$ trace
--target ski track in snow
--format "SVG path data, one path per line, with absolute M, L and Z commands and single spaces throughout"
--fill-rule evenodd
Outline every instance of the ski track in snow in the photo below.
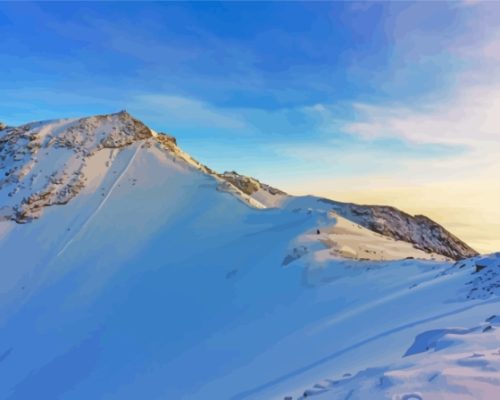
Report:
M 121 179 L 127 172 L 135 159 L 141 148 L 141 143 L 139 143 L 136 148 L 133 154 L 121 172 L 111 186 L 106 195 L 100 202 L 96 208 L 84 221 L 80 227 L 63 246 L 59 252 L 57 253 L 56 258 L 63 254 L 66 249 L 70 246 L 78 235 L 85 230 L 85 229 L 105 204 L 106 202 Z
M 374 341 L 405 330 L 414 327 L 443 318 L 464 312 L 483 305 L 500 302 L 500 298 L 494 298 L 478 303 L 452 310 L 426 318 L 401 325 L 362 340 L 349 346 L 339 350 L 324 357 L 303 367 L 299 368 L 256 387 L 241 392 L 231 397 L 230 400 L 242 400 L 254 398 L 255 395 L 264 390 L 269 389 L 288 380 L 298 376 L 310 370 L 328 362 L 342 355 Z

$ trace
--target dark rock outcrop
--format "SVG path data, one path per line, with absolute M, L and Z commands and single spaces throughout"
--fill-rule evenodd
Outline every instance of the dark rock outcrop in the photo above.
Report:
M 232 184 L 244 193 L 248 195 L 251 195 L 261 189 L 262 189 L 268 192 L 272 195 L 286 195 L 286 193 L 280 190 L 273 187 L 260 182 L 256 179 L 248 176 L 241 175 L 234 171 L 227 171 L 222 174 L 218 176 Z

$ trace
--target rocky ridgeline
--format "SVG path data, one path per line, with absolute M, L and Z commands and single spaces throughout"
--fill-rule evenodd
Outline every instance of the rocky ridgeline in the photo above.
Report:
M 273 187 L 260 182 L 257 179 L 238 174 L 237 172 L 233 171 L 229 172 L 227 171 L 222 174 L 218 176 L 232 184 L 244 193 L 248 195 L 251 195 L 260 190 L 266 191 L 273 195 L 286 195 L 286 193 L 280 190 Z
M 181 150 L 177 145 L 177 141 L 175 137 L 163 132 L 155 136 L 154 139 L 155 143 L 161 147 L 169 151 L 174 156 L 183 160 L 192 166 L 208 174 L 212 175 L 217 176 L 217 173 L 213 170 L 205 165 L 199 162 L 195 159 L 186 153 Z
M 413 244 L 415 248 L 428 252 L 432 252 L 443 255 L 454 260 L 476 256 L 477 252 L 444 228 L 432 220 L 422 215 L 412 216 L 393 207 L 384 206 L 359 205 L 355 204 L 338 202 L 326 199 L 319 199 L 330 206 L 339 215 L 375 232 L 394 239 L 408 242 Z
M 70 125 L 62 131 L 53 135 L 49 142 L 49 146 L 52 144 L 57 147 L 63 147 L 73 149 L 74 151 L 83 155 L 91 155 L 103 148 L 121 148 L 129 145 L 139 140 L 147 139 L 153 137 L 152 131 L 141 122 L 123 110 L 122 112 L 116 114 L 96 116 L 92 117 L 79 119 L 75 124 Z

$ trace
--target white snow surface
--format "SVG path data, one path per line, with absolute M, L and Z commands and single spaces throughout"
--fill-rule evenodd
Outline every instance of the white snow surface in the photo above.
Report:
M 90 130 L 103 136 L 79 137 L 80 151 L 64 147 L 42 147 L 46 138 L 57 137 L 58 129 L 69 124 L 81 126 L 82 120 L 53 121 L 28 127 L 38 132 L 37 165 L 15 181 L 5 181 L 0 193 L 4 213 L 20 203 L 23 197 L 7 196 L 20 181 L 25 198 L 49 187 L 54 200 L 76 170 L 84 183 L 65 205 L 44 204 L 29 223 L 20 224 L 8 218 L 0 219 L 0 399 L 225 399 L 456 399 L 495 399 L 500 390 L 500 308 L 500 253 L 455 262 L 360 226 L 310 198 L 291 198 L 279 192 L 279 202 L 264 186 L 264 198 L 254 198 L 181 151 L 169 139 L 150 130 L 132 139 L 115 125 L 134 123 L 127 114 L 108 116 Z M 30 159 L 27 153 L 16 158 L 10 154 L 2 162 L 17 174 Z M 66 170 L 61 182 L 49 183 L 44 177 Z M 110 147 L 101 146 L 107 133 L 113 132 Z M 17 155 L 24 148 L 14 139 Z M 31 178 L 39 170 L 40 184 Z M 76 157 L 85 153 L 85 163 Z

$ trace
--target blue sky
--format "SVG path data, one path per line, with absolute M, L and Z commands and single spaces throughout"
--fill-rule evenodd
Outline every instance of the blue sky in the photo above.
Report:
M 345 200 L 394 203 L 412 211 L 419 209 L 394 197 L 393 191 L 400 187 L 406 195 L 422 196 L 407 190 L 450 182 L 459 186 L 480 177 L 494 181 L 498 139 L 497 121 L 490 118 L 500 106 L 499 39 L 500 4 L 471 1 L 456 2 L 330 3 L 295 2 L 249 3 L 133 3 L 129 2 L 65 3 L 0 2 L 0 119 L 13 125 L 35 120 L 114 112 L 124 108 L 155 129 L 176 135 L 181 146 L 201 161 L 218 170 L 238 170 L 295 193 L 313 192 Z M 478 199 L 472 207 L 484 208 Z M 372 195 L 375 183 L 379 197 Z M 492 187 L 489 180 L 480 187 Z

